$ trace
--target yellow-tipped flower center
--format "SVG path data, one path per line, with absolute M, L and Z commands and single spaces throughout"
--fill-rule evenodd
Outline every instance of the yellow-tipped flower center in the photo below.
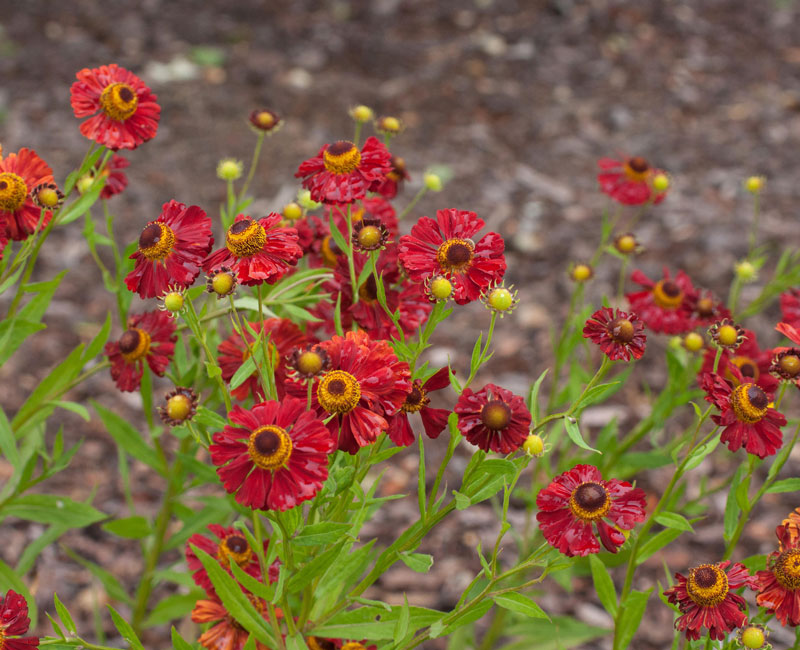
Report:
M 305 639 L 307 645 L 310 650 L 336 650 L 336 647 L 334 643 L 326 639 L 310 636 Z
M 361 161 L 361 154 L 357 147 L 352 142 L 346 141 L 337 141 L 327 147 L 323 154 L 323 159 L 326 170 L 334 174 L 348 174 L 357 169 Z
M 365 250 L 375 250 L 380 247 L 382 236 L 381 230 L 378 227 L 370 225 L 366 225 L 358 231 L 357 240 L 360 247 Z
M 637 156 L 629 159 L 625 162 L 623 169 L 627 177 L 634 181 L 644 182 L 651 171 L 649 164 L 646 159 Z
M 420 411 L 431 402 L 427 395 L 427 391 L 423 389 L 420 380 L 414 380 L 412 388 L 401 407 L 401 411 L 405 413 L 412 413 Z
M 616 247 L 618 251 L 624 254 L 628 254 L 634 252 L 636 248 L 637 244 L 635 237 L 632 235 L 623 235 L 618 237 L 615 243 Z
M 338 256 L 342 254 L 342 252 L 331 235 L 327 235 L 323 240 L 320 250 L 324 261 L 326 265 L 332 268 L 335 268 L 338 261 Z
M 378 292 L 377 283 L 373 275 L 370 275 L 360 286 L 358 292 L 359 298 L 366 303 L 374 303 L 378 297 Z
M 454 273 L 462 272 L 470 267 L 474 256 L 474 244 L 469 239 L 449 239 L 440 245 L 437 252 L 437 260 L 441 269 L 444 271 Z
M 735 415 L 739 421 L 749 424 L 759 422 L 767 413 L 769 400 L 763 390 L 755 384 L 751 383 L 743 383 L 735 388 L 731 394 L 730 402 Z
M 347 414 L 357 406 L 361 396 L 361 390 L 359 382 L 348 372 L 340 370 L 333 370 L 325 375 L 318 385 L 317 392 L 317 397 L 320 404 L 329 414 Z
M 150 222 L 143 230 L 140 236 L 138 246 L 139 250 L 144 257 L 151 261 L 160 261 L 165 259 L 171 252 L 176 240 L 175 234 L 170 227 L 161 222 Z
M 262 251 L 266 242 L 267 236 L 264 227 L 256 221 L 249 219 L 244 219 L 234 223 L 228 230 L 226 237 L 226 246 L 231 253 L 237 258 L 250 257 Z
M 378 125 L 378 130 L 390 133 L 395 134 L 399 132 L 401 127 L 401 123 L 399 119 L 391 116 L 387 116 L 380 119 Z
M 680 287 L 674 282 L 670 280 L 661 280 L 655 286 L 652 291 L 654 302 L 659 306 L 665 309 L 674 310 L 680 306 L 683 300 L 684 294 Z
M 239 567 L 244 568 L 249 564 L 254 554 L 247 541 L 242 535 L 237 534 L 233 534 L 225 537 L 218 545 L 217 558 L 225 567 L 231 561 L 235 562 Z
M 352 641 L 345 644 L 341 647 L 341 650 L 366 650 L 365 646 L 359 642 Z
M 482 409 L 480 416 L 483 424 L 489 429 L 493 431 L 499 431 L 505 429 L 510 423 L 512 415 L 510 407 L 502 400 L 497 399 L 489 401 Z
M 797 591 L 800 587 L 800 550 L 796 549 L 787 549 L 781 553 L 775 562 L 773 572 L 777 581 L 785 588 L 792 591 Z
M 745 356 L 736 356 L 729 360 L 729 364 L 736 366 L 740 371 L 745 380 L 749 379 L 754 381 L 758 379 L 760 375 L 757 363 L 750 358 Z M 729 380 L 736 385 L 739 383 L 737 378 L 727 368 L 724 374 L 725 378 Z
M 256 114 L 255 119 L 259 127 L 266 130 L 271 128 L 275 123 L 275 117 L 273 113 L 269 111 L 261 111 Z
M 665 174 L 661 173 L 655 175 L 652 181 L 653 189 L 660 193 L 665 192 L 669 188 L 670 182 L 669 177 Z
M 688 594 L 693 601 L 702 607 L 710 607 L 720 604 L 725 598 L 729 590 L 728 578 L 724 571 L 715 565 L 704 564 L 691 569 L 686 587 Z
M 191 413 L 193 404 L 188 396 L 179 393 L 169 398 L 166 407 L 166 412 L 169 418 L 173 420 L 184 421 Z
M 132 328 L 123 333 L 118 342 L 122 356 L 128 363 L 132 363 L 145 357 L 149 352 L 151 341 L 151 336 L 147 331 L 137 328 Z
M 110 119 L 117 121 L 124 121 L 130 118 L 136 111 L 138 104 L 138 97 L 132 87 L 123 83 L 116 83 L 106 87 L 102 92 L 99 101 L 102 109 Z
M 779 364 L 780 368 L 787 376 L 794 377 L 800 374 L 800 357 L 793 354 L 788 354 L 781 357 Z
M 622 344 L 627 344 L 631 342 L 635 335 L 635 329 L 630 320 L 618 317 L 609 322 L 607 326 L 607 329 L 611 338 L 617 343 Z
M 372 109 L 365 105 L 359 105 L 354 107 L 351 111 L 351 115 L 354 120 L 358 122 L 363 123 L 367 122 L 373 118 L 373 113 Z
M 594 521 L 602 518 L 607 515 L 611 507 L 611 501 L 607 490 L 603 485 L 593 482 L 585 482 L 576 487 L 572 493 L 569 502 L 569 507 L 572 513 L 578 518 L 584 521 Z
M 182 293 L 177 291 L 173 291 L 166 294 L 163 299 L 164 307 L 166 310 L 172 313 L 176 313 L 183 309 L 185 301 Z
M 322 369 L 324 361 L 320 355 L 312 350 L 308 350 L 299 355 L 297 362 L 297 368 L 302 374 L 310 376 L 316 375 Z
M 258 428 L 251 433 L 248 443 L 248 452 L 254 464 L 260 468 L 272 471 L 285 466 L 290 458 L 293 447 L 292 439 L 284 429 L 275 425 L 267 425 Z
M 41 188 L 36 194 L 39 205 L 49 208 L 53 208 L 57 207 L 61 200 L 61 198 L 57 189 L 48 185 Z
M 9 172 L 0 173 L 0 210 L 13 212 L 20 208 L 24 203 L 28 193 L 28 188 L 24 180 L 16 174 Z
M 302 215 L 302 209 L 300 205 L 294 202 L 291 202 L 284 206 L 282 213 L 284 217 L 288 220 L 293 221 L 299 219 Z
M 732 346 L 736 345 L 738 338 L 738 333 L 735 327 L 728 325 L 723 325 L 718 332 L 718 342 L 724 346 Z

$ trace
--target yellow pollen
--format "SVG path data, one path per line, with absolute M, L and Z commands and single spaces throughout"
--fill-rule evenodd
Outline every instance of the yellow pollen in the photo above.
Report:
M 258 222 L 248 219 L 244 219 L 234 223 L 228 230 L 226 237 L 226 246 L 233 255 L 238 258 L 251 257 L 262 251 L 267 239 L 266 231 Z
M 648 163 L 644 158 L 636 156 L 627 160 L 624 165 L 624 172 L 629 179 L 639 182 L 644 182 L 652 172 Z
M 738 333 L 735 327 L 728 325 L 723 325 L 718 332 L 718 340 L 721 345 L 726 346 L 733 346 L 736 344 L 738 337 Z
M 189 416 L 192 410 L 192 402 L 186 395 L 180 394 L 176 394 L 167 400 L 166 410 L 168 417 L 173 420 L 183 421 Z
M 359 642 L 352 641 L 345 644 L 341 647 L 341 650 L 366 650 L 365 646 Z
M 323 159 L 326 170 L 334 174 L 341 175 L 350 173 L 357 169 L 361 161 L 361 154 L 357 147 L 351 142 L 347 141 L 338 141 L 328 146 L 323 153 Z
M 358 243 L 362 249 L 369 250 L 374 250 L 380 247 L 381 240 L 382 238 L 380 229 L 374 226 L 368 225 L 362 228 L 358 233 L 357 238 Z
M 347 414 L 357 406 L 361 396 L 360 384 L 351 373 L 340 370 L 333 370 L 325 375 L 318 385 L 317 392 L 317 397 L 320 404 L 329 414 Z
M 578 518 L 584 521 L 593 521 L 601 519 L 607 515 L 611 507 L 611 501 L 607 490 L 603 485 L 593 482 L 585 482 L 576 487 L 572 493 L 569 502 L 569 507 L 572 513 Z
M 116 121 L 124 121 L 130 118 L 136 111 L 138 104 L 138 96 L 131 86 L 123 83 L 115 83 L 108 86 L 103 90 L 99 100 L 101 107 L 108 117 Z
M 637 242 L 633 235 L 621 235 L 616 241 L 616 247 L 619 252 L 627 254 L 635 251 Z
M 797 591 L 800 587 L 800 549 L 787 549 L 781 553 L 775 562 L 773 572 L 777 581 L 785 588 L 792 591 Z
M 414 380 L 411 392 L 407 395 L 405 400 L 401 407 L 401 411 L 405 413 L 412 413 L 421 411 L 426 406 L 430 403 L 430 398 L 427 397 L 427 391 L 423 390 L 420 380 Z
M 236 563 L 239 567 L 244 568 L 249 564 L 253 556 L 253 553 L 247 541 L 242 535 L 237 534 L 233 534 L 225 537 L 218 545 L 217 558 L 225 567 L 230 560 Z
M 323 359 L 318 353 L 309 350 L 302 353 L 297 360 L 297 369 L 303 374 L 311 376 L 319 373 L 323 366 Z
M 442 276 L 438 276 L 430 282 L 430 291 L 434 298 L 438 300 L 447 300 L 451 295 L 453 290 L 452 283 L 446 278 Z
M 731 394 L 730 401 L 734 413 L 739 421 L 749 424 L 753 424 L 763 419 L 767 412 L 768 408 L 768 400 L 763 390 L 753 383 L 743 383 L 735 388 Z
M 138 246 L 140 251 L 145 258 L 151 261 L 160 261 L 169 256 L 176 241 L 176 237 L 174 232 L 170 227 L 163 223 L 159 222 L 150 222 L 143 230 L 140 236 Z
M 787 354 L 780 359 L 779 364 L 781 370 L 790 377 L 793 377 L 800 374 L 800 357 L 793 354 Z
M 256 466 L 263 469 L 273 471 L 282 467 L 286 466 L 291 455 L 293 444 L 291 438 L 284 429 L 275 425 L 265 425 L 253 431 L 250 436 L 248 443 L 248 453 Z
M 122 356 L 128 363 L 132 363 L 145 357 L 149 352 L 151 341 L 151 335 L 146 331 L 139 328 L 132 328 L 123 333 L 118 342 Z
M 470 267 L 474 256 L 474 245 L 470 240 L 464 239 L 449 239 L 440 245 L 437 252 L 437 260 L 441 269 L 446 272 L 455 273 L 463 272 Z
M 708 607 L 715 606 L 723 602 L 729 590 L 728 578 L 725 572 L 716 565 L 704 564 L 691 569 L 686 587 L 688 594 L 693 601 L 702 607 Z
M 10 172 L 0 173 L 0 210 L 13 212 L 20 208 L 25 202 L 28 192 L 28 188 L 24 180 L 16 174 Z
M 672 281 L 660 280 L 652 290 L 654 302 L 659 306 L 665 309 L 674 310 L 680 306 L 683 300 L 684 293 L 677 284 Z

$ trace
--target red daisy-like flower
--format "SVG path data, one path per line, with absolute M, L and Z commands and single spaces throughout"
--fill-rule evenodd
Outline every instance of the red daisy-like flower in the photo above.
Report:
M 128 317 L 128 328 L 117 341 L 106 343 L 105 352 L 111 363 L 111 375 L 120 391 L 127 392 L 135 391 L 139 388 L 144 369 L 143 365 L 145 360 L 154 374 L 163 376 L 174 353 L 175 342 L 177 338 L 175 332 L 176 328 L 174 320 L 168 312 L 156 310 Z
M 119 155 L 114 154 L 100 173 L 101 175 L 105 176 L 105 184 L 99 196 L 103 199 L 108 199 L 117 194 L 121 193 L 128 186 L 128 180 L 127 176 L 122 170 L 126 169 L 130 165 L 130 161 Z M 100 164 L 99 160 L 96 167 Z
M 679 271 L 673 280 L 665 267 L 663 274 L 663 278 L 657 282 L 651 280 L 642 272 L 636 269 L 631 276 L 631 280 L 647 289 L 643 291 L 626 294 L 630 307 L 653 332 L 662 332 L 668 334 L 683 334 L 694 328 L 692 313 L 697 294 L 690 279 L 683 271 Z
M 701 380 L 701 387 L 706 393 L 705 399 L 721 410 L 720 414 L 711 416 L 714 422 L 724 428 L 719 439 L 728 446 L 731 451 L 735 451 L 743 446 L 748 453 L 753 454 L 762 459 L 777 452 L 782 445 L 783 439 L 781 429 L 786 423 L 786 418 L 780 413 L 770 406 L 772 395 L 765 392 L 760 386 L 745 379 L 735 366 L 729 366 L 736 380 L 735 388 L 718 374 L 706 373 Z
M 758 593 L 756 599 L 758 605 L 767 609 L 768 613 L 773 613 L 783 626 L 800 626 L 800 537 L 788 526 L 783 524 L 775 528 L 781 550 L 773 552 L 767 557 L 767 570 L 757 572 L 755 578 Z
M 193 572 L 193 581 L 211 596 L 215 595 L 214 587 L 202 563 L 192 548 L 196 546 L 218 560 L 222 566 L 233 576 L 229 563 L 234 562 L 247 574 L 258 580 L 262 580 L 262 574 L 258 557 L 248 543 L 242 532 L 233 527 L 224 527 L 216 524 L 212 524 L 207 527 L 217 539 L 215 540 L 200 534 L 194 534 L 188 539 L 185 549 L 185 555 L 189 570 Z M 278 580 L 280 568 L 280 562 L 276 559 L 270 567 L 268 573 L 270 583 Z M 267 552 L 268 542 L 264 541 L 264 554 Z
M 211 598 L 199 600 L 192 611 L 191 618 L 195 623 L 216 623 L 201 635 L 197 641 L 208 650 L 242 650 L 249 639 L 250 633 L 241 626 L 226 609 L 217 596 L 212 596 Z M 266 606 L 263 600 L 250 596 L 251 601 L 259 612 L 266 618 Z M 270 650 L 270 648 L 256 640 L 255 644 L 256 650 Z
M 389 152 L 377 138 L 370 136 L 360 151 L 351 141 L 340 141 L 323 146 L 315 157 L 303 162 L 294 176 L 303 180 L 302 186 L 310 191 L 312 200 L 330 204 L 346 204 L 365 197 L 372 184 L 383 179 L 392 169 Z
M 618 309 L 614 310 L 607 307 L 603 307 L 592 315 L 587 321 L 583 330 L 583 338 L 589 338 L 612 360 L 623 360 L 628 361 L 632 358 L 639 359 L 645 352 L 646 336 L 644 332 L 644 325 L 633 312 L 627 313 Z
M 28 615 L 28 606 L 24 597 L 14 591 L 9 589 L 4 597 L 0 596 L 0 650 L 31 650 L 39 647 L 39 639 L 35 637 L 20 637 L 20 635 L 27 633 L 30 625 L 30 619 Z
M 42 215 L 41 209 L 36 206 L 31 196 L 31 192 L 36 186 L 55 182 L 52 170 L 33 150 L 22 148 L 17 154 L 12 153 L 0 160 L 0 228 L 6 238 L 18 241 L 24 240 L 35 231 Z M 41 224 L 43 228 L 50 220 L 52 214 L 49 210 L 44 213 Z
M 280 227 L 282 216 L 276 213 L 270 213 L 266 217 L 256 220 L 242 214 L 238 215 L 226 234 L 226 246 L 212 253 L 203 264 L 203 269 L 208 273 L 225 266 L 233 270 L 241 284 L 252 286 L 262 283 L 275 284 L 303 254 L 298 242 L 297 229 Z
M 663 592 L 670 603 L 677 604 L 682 614 L 675 622 L 675 628 L 686 633 L 687 639 L 696 640 L 700 639 L 700 628 L 707 627 L 711 639 L 718 640 L 724 639 L 730 631 L 745 624 L 747 620 L 746 612 L 747 608 L 745 599 L 732 591 L 744 587 L 755 588 L 755 578 L 750 576 L 744 564 L 725 561 L 716 564 L 704 564 L 691 569 L 688 578 L 679 573 L 674 574 L 678 583 Z
M 411 389 L 409 366 L 406 362 L 399 361 L 390 344 L 385 340 L 373 341 L 365 331 L 349 331 L 344 338 L 337 336 L 319 345 L 327 352 L 330 362 L 329 370 L 323 375 L 313 378 L 312 407 L 323 419 L 332 416 L 327 425 L 333 438 L 338 441 L 338 449 L 354 454 L 361 448 L 374 442 L 380 433 L 388 430 L 387 418 L 397 413 Z M 305 398 L 307 391 L 307 383 L 298 379 L 287 382 L 287 393 Z
M 97 68 L 80 70 L 76 75 L 78 80 L 71 86 L 71 104 L 76 118 L 90 118 L 81 123 L 80 130 L 84 136 L 113 150 L 124 149 L 134 149 L 156 135 L 161 109 L 156 102 L 157 98 L 139 78 L 129 71 L 114 64 Z
M 392 155 L 390 159 L 391 169 L 381 180 L 374 182 L 370 188 L 370 191 L 380 194 L 384 199 L 392 199 L 396 197 L 400 185 L 405 182 L 410 180 L 410 176 L 407 171 L 404 159 L 400 157 Z
M 792 289 L 780 295 L 780 306 L 782 313 L 782 321 L 786 322 L 800 329 L 800 289 Z
M 757 384 L 765 393 L 773 393 L 779 384 L 778 380 L 770 374 L 770 369 L 773 353 L 770 349 L 761 349 L 754 331 L 743 329 L 744 340 L 734 352 L 722 351 L 717 368 L 717 372 L 736 387 L 738 380 L 731 369 L 731 365 L 739 369 L 739 374 L 747 381 Z M 703 365 L 698 375 L 701 379 L 704 374 L 713 372 L 714 361 L 716 357 L 716 350 L 706 349 L 704 356 Z
M 483 291 L 489 287 L 500 282 L 506 270 L 506 263 L 503 253 L 505 243 L 499 234 L 490 232 L 476 243 L 471 239 L 484 225 L 484 221 L 473 212 L 450 209 L 437 211 L 437 221 L 423 215 L 412 228 L 411 234 L 401 237 L 399 244 L 400 263 L 412 280 L 421 284 L 432 275 L 442 275 L 453 283 L 455 301 L 459 304 L 465 304 L 478 299 Z
M 519 448 L 527 437 L 532 417 L 522 398 L 505 389 L 493 384 L 488 384 L 476 393 L 466 387 L 459 398 L 454 410 L 458 415 L 458 428 L 468 441 L 485 451 L 492 451 L 507 454 Z
M 603 192 L 618 202 L 624 205 L 640 205 L 651 201 L 655 204 L 660 203 L 666 196 L 665 192 L 656 192 L 652 186 L 652 178 L 658 174 L 663 174 L 663 170 L 652 168 L 645 158 L 636 156 L 621 161 L 609 158 L 602 158 L 598 161 L 598 165 L 603 171 L 598 174 L 597 179 Z
M 399 412 L 389 420 L 388 437 L 398 446 L 407 446 L 413 443 L 415 439 L 408 417 L 412 413 L 419 413 L 426 434 L 432 439 L 436 439 L 447 425 L 448 418 L 450 411 L 446 409 L 431 408 L 428 393 L 435 390 L 441 390 L 450 384 L 448 368 L 444 367 L 438 371 L 424 382 L 418 379 L 413 381 L 411 389 L 400 408 Z
M 577 465 L 570 470 L 554 478 L 552 482 L 537 495 L 537 519 L 546 541 L 567 556 L 583 556 L 600 552 L 600 546 L 593 530 L 594 524 L 601 543 L 609 551 L 615 554 L 626 538 L 621 531 L 631 529 L 646 518 L 645 509 L 646 499 L 645 492 L 640 488 L 633 488 L 630 483 L 616 479 L 604 481 L 598 468 L 590 465 Z M 614 525 L 607 524 L 606 519 L 611 521 Z
M 794 343 L 800 345 L 800 325 L 796 326 L 786 322 L 781 322 L 776 325 L 775 329 L 788 338 Z
M 278 397 L 283 399 L 287 370 L 287 357 L 298 347 L 304 345 L 310 341 L 297 325 L 287 319 L 273 318 L 264 321 L 249 323 L 256 333 L 260 333 L 264 328 L 264 336 L 268 338 L 268 348 L 272 353 L 272 360 Z M 240 335 L 236 331 L 218 346 L 218 360 L 224 381 L 229 382 L 237 371 L 250 355 L 250 351 Z M 250 395 L 257 399 L 265 398 L 259 374 L 256 370 L 243 384 L 231 390 L 231 394 L 235 399 L 243 401 Z M 251 347 L 255 339 L 248 332 L 244 333 Z
M 214 434 L 209 451 L 225 488 L 241 505 L 256 509 L 287 510 L 315 496 L 328 476 L 328 455 L 335 449 L 335 442 L 326 428 L 313 412 L 305 410 L 306 404 L 304 400 L 287 397 L 280 402 L 270 401 L 257 404 L 249 411 L 235 405 L 228 418 L 239 427 L 226 426 L 222 432 Z
M 160 296 L 171 287 L 187 288 L 192 285 L 199 274 L 204 260 L 210 251 L 214 241 L 211 229 L 211 220 L 199 206 L 189 206 L 172 200 L 163 205 L 161 215 L 154 221 L 149 222 L 140 235 L 138 249 L 129 257 L 136 261 L 135 268 L 124 278 L 129 291 L 136 292 L 142 299 Z

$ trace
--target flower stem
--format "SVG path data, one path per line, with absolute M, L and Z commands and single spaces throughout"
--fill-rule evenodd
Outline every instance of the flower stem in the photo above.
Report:
M 414 196 L 411 201 L 403 210 L 398 216 L 398 221 L 402 220 L 415 206 L 423 197 L 427 193 L 428 189 L 426 185 L 423 185 Z
M 235 206 L 238 210 L 238 206 L 246 194 L 255 173 L 259 160 L 262 147 L 266 133 L 262 131 L 258 133 L 253 155 L 247 177 L 238 196 Z M 232 220 L 231 217 L 234 215 L 228 215 L 228 218 Z

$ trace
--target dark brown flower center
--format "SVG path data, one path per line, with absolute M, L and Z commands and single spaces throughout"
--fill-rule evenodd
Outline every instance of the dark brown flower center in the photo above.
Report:
M 745 423 L 752 424 L 760 421 L 767 413 L 769 401 L 766 394 L 758 385 L 751 383 L 743 383 L 735 388 L 731 394 L 730 400 L 731 406 L 738 420 Z
M 759 377 L 759 372 L 757 364 L 753 360 L 748 357 L 738 356 L 730 360 L 730 363 L 738 367 L 742 375 L 747 378 L 756 379 Z
M 242 553 L 247 550 L 249 546 L 245 538 L 240 536 L 234 535 L 228 536 L 225 541 L 225 544 L 229 550 L 233 553 Z
M 176 236 L 170 227 L 163 223 L 159 222 L 152 222 L 145 227 L 140 236 L 138 245 L 140 251 L 145 258 L 152 261 L 163 260 L 170 254 L 176 241 Z
M 502 400 L 496 399 L 488 402 L 481 410 L 481 421 L 487 428 L 494 431 L 498 431 L 507 427 L 511 420 L 512 413 L 510 407 Z
M 608 514 L 611 506 L 611 501 L 607 489 L 599 483 L 593 482 L 585 482 L 576 487 L 572 493 L 569 502 L 570 509 L 575 516 L 585 521 L 593 521 L 601 518 Z
M 656 304 L 663 308 L 673 310 L 679 307 L 683 299 L 683 292 L 676 282 L 670 280 L 660 280 L 653 289 L 653 299 Z
M 714 304 L 711 298 L 706 297 L 698 300 L 696 308 L 698 315 L 705 318 L 711 318 L 714 314 Z
M 402 412 L 407 413 L 419 412 L 430 403 L 430 399 L 427 396 L 427 391 L 423 389 L 419 380 L 414 380 L 411 391 L 407 395 L 404 403 L 401 407 Z
M 226 246 L 231 253 L 238 258 L 251 257 L 262 251 L 266 242 L 267 237 L 266 232 L 263 226 L 257 222 L 250 219 L 243 219 L 234 223 L 228 230 L 226 237 Z
M 325 375 L 318 385 L 317 396 L 320 404 L 328 413 L 337 414 L 347 414 L 357 406 L 361 396 L 360 384 L 351 373 L 340 370 L 333 370 Z
M 440 245 L 437 251 L 437 260 L 442 270 L 449 272 L 460 272 L 466 270 L 471 264 L 474 254 L 474 245 L 470 240 L 464 239 L 449 239 Z
M 635 329 L 630 320 L 621 317 L 617 317 L 608 324 L 608 330 L 611 337 L 615 342 L 622 344 L 630 343 L 633 339 L 635 334 Z
M 775 562 L 773 570 L 776 580 L 785 588 L 791 591 L 797 591 L 800 587 L 800 550 L 796 549 L 787 549 L 781 553 Z
M 357 169 L 361 161 L 361 155 L 355 144 L 349 141 L 337 141 L 327 147 L 323 153 L 323 160 L 326 170 L 334 174 L 348 174 Z
M 634 171 L 638 173 L 642 173 L 646 172 L 649 168 L 649 164 L 647 160 L 642 157 L 637 156 L 629 159 L 628 162 L 628 166 Z
M 151 341 L 150 334 L 144 330 L 137 328 L 132 328 L 123 333 L 118 342 L 121 354 L 128 363 L 131 363 L 145 357 L 149 350 Z
M 729 590 L 727 575 L 718 566 L 705 564 L 692 569 L 687 582 L 687 593 L 694 602 L 703 607 L 716 606 L 724 600 Z
M 370 275 L 360 287 L 358 293 L 361 300 L 368 303 L 372 303 L 376 301 L 378 296 L 377 289 L 377 284 L 373 275 Z
M 131 117 L 136 111 L 138 104 L 138 98 L 131 86 L 123 83 L 115 83 L 108 86 L 102 91 L 99 102 L 102 109 L 110 119 L 117 121 L 124 121 Z
M 252 432 L 248 441 L 248 452 L 255 465 L 265 470 L 275 470 L 286 465 L 291 455 L 293 444 L 291 438 L 284 429 L 275 425 L 265 425 Z

